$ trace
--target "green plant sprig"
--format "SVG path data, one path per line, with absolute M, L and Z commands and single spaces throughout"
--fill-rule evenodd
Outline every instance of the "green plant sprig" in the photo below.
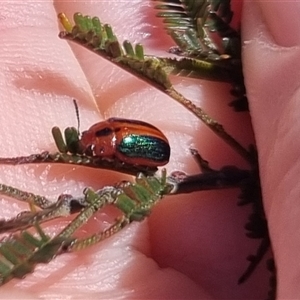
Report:
M 127 40 L 123 48 L 109 25 L 103 25 L 97 17 L 83 16 L 77 12 L 74 16 L 75 25 L 73 27 L 67 17 L 62 12 L 59 16 L 60 21 L 66 30 L 58 34 L 61 38 L 73 41 L 88 49 L 93 51 L 113 63 L 146 81 L 184 106 L 227 143 L 240 155 L 251 164 L 252 162 L 249 151 L 241 145 L 229 134 L 224 130 L 223 126 L 209 116 L 202 108 L 198 107 L 180 93 L 173 87 L 171 82 L 168 77 L 166 60 L 161 60 L 157 58 L 149 56 L 145 56 L 141 45 L 136 45 L 135 50 Z M 210 71 L 210 67 L 204 67 L 203 71 L 207 70 Z M 169 62 L 168 67 L 172 64 Z M 187 60 L 183 61 L 187 64 Z M 215 74 L 218 74 L 215 69 Z
M 59 34 L 62 38 L 73 41 L 95 52 L 120 67 L 141 78 L 182 104 L 238 152 L 251 166 L 251 170 L 241 170 L 232 166 L 226 166 L 218 170 L 211 169 L 208 163 L 196 154 L 202 174 L 192 175 L 179 174 L 174 173 L 167 177 L 163 175 L 159 178 L 152 176 L 158 169 L 128 165 L 117 161 L 108 161 L 82 154 L 79 145 L 79 132 L 74 128 L 65 129 L 64 138 L 59 128 L 54 128 L 53 135 L 59 152 L 52 154 L 46 152 L 39 154 L 15 158 L 0 159 L 1 164 L 53 163 L 72 164 L 113 170 L 134 175 L 141 171 L 146 174 L 136 178 L 136 182 L 111 189 L 105 189 L 95 192 L 89 189 L 84 192 L 84 197 L 75 198 L 69 195 L 62 195 L 55 204 L 44 197 L 21 191 L 4 185 L 0 185 L 0 193 L 38 206 L 42 210 L 25 212 L 10 220 L 3 221 L 3 231 L 24 230 L 10 236 L 15 247 L 3 240 L 0 246 L 5 263 L 0 263 L 0 277 L 2 273 L 3 282 L 14 277 L 18 278 L 32 271 L 36 263 L 48 262 L 55 256 L 66 252 L 79 250 L 90 246 L 114 234 L 133 221 L 141 221 L 148 216 L 152 208 L 164 195 L 186 193 L 202 190 L 237 187 L 242 191 L 240 204 L 252 204 L 253 211 L 246 226 L 249 237 L 263 239 L 256 254 L 251 257 L 249 266 L 238 282 L 244 282 L 252 273 L 270 246 L 266 219 L 263 210 L 256 151 L 246 149 L 225 131 L 221 125 L 211 118 L 201 109 L 175 90 L 169 79 L 169 75 L 188 71 L 189 76 L 232 83 L 237 97 L 246 99 L 240 59 L 239 34 L 230 27 L 231 12 L 230 7 L 230 0 L 192 1 L 160 1 L 157 9 L 161 10 L 160 17 L 164 18 L 168 32 L 179 46 L 177 53 L 181 55 L 189 54 L 189 57 L 167 58 L 158 58 L 145 55 L 142 45 L 133 46 L 130 42 L 126 41 L 121 45 L 110 26 L 102 24 L 98 18 L 92 18 L 78 14 L 74 15 L 75 26 L 61 13 L 60 20 L 66 31 Z M 119 208 L 123 214 L 115 223 L 105 230 L 79 240 L 73 234 L 94 215 L 94 213 L 106 205 L 113 205 Z M 55 238 L 51 239 L 39 228 L 41 223 L 79 211 L 79 213 Z M 30 241 L 35 237 L 23 229 L 32 227 L 36 228 L 42 247 L 28 250 L 24 263 L 20 263 L 19 257 L 8 257 L 7 246 L 14 253 L 25 250 L 19 246 L 18 241 L 23 241 L 23 232 Z M 222 38 L 222 48 L 218 46 L 213 37 L 215 33 Z M 78 203 L 74 207 L 70 203 Z
M 205 0 L 197 1 L 183 0 L 179 1 L 173 0 L 153 0 L 158 4 L 154 6 L 158 11 L 157 16 L 163 19 L 167 31 L 172 37 L 182 51 L 188 56 L 205 57 L 209 60 L 219 60 L 224 53 L 232 57 L 236 57 L 237 47 L 229 47 L 228 40 L 239 39 L 239 33 L 229 26 L 233 15 L 231 8 L 230 0 Z M 215 37 L 216 35 L 222 38 L 220 45 Z
M 232 87 L 231 93 L 236 99 L 229 104 L 237 111 L 243 111 L 248 110 L 248 104 L 242 69 L 241 54 L 241 39 L 239 30 L 234 29 L 230 24 L 233 14 L 230 0 L 203 0 L 199 1 L 187 0 L 154 0 L 155 3 L 160 3 L 154 6 L 158 11 L 157 16 L 163 19 L 166 31 L 172 38 L 178 47 L 171 47 L 170 52 L 184 57 L 171 61 L 175 68 L 172 73 L 180 75 L 185 74 L 193 77 L 211 80 L 218 80 L 231 83 Z M 202 66 L 204 61 L 209 67 L 210 73 Z M 187 62 L 183 62 L 186 57 Z M 192 69 L 192 73 L 187 72 Z
M 59 152 L 51 153 L 47 151 L 37 154 L 33 154 L 28 156 L 24 156 L 11 158 L 0 158 L 0 164 L 7 165 L 17 165 L 39 163 L 70 164 L 115 171 L 131 175 L 136 175 L 139 171 L 150 175 L 155 173 L 158 169 L 155 167 L 143 166 L 141 165 L 137 166 L 119 161 L 118 159 L 110 160 L 104 159 L 100 157 L 89 156 L 81 153 L 79 142 L 79 131 L 73 127 L 66 128 L 63 135 L 61 131 L 57 126 L 52 129 L 52 135 Z
M 26 225 L 36 228 L 36 232 L 33 234 L 25 230 L 3 238 L 0 242 L 0 285 L 5 283 L 13 278 L 22 278 L 27 274 L 32 272 L 37 264 L 42 263 L 47 263 L 58 255 L 72 251 L 80 250 L 93 245 L 113 235 L 121 230 L 131 222 L 144 220 L 150 213 L 153 207 L 164 195 L 169 193 L 174 188 L 171 184 L 167 182 L 166 171 L 162 170 L 161 176 L 146 176 L 140 173 L 136 176 L 135 182 L 122 182 L 116 187 L 106 187 L 96 192 L 88 188 L 84 190 L 84 197 L 75 198 L 69 195 L 61 195 L 55 203 L 56 207 L 68 206 L 67 213 L 74 212 L 74 201 L 77 202 L 75 209 L 78 213 L 78 208 L 81 207 L 77 216 L 57 234 L 52 239 L 41 229 L 40 223 L 46 221 L 46 218 L 39 218 L 41 213 L 50 210 L 57 212 L 52 206 L 37 213 L 31 205 L 30 217 L 36 216 L 31 223 Z M 108 205 L 112 205 L 118 208 L 123 215 L 113 223 L 113 224 L 103 231 L 81 239 L 76 238 L 74 235 L 81 226 L 87 223 L 90 218 L 98 211 Z M 12 191 L 12 195 L 19 194 L 23 194 L 23 202 L 26 194 L 19 191 Z M 27 193 L 29 197 L 28 202 L 31 204 L 33 194 Z M 18 223 L 23 218 L 21 214 L 19 220 L 15 219 Z M 52 214 L 52 218 L 59 215 Z M 23 229 L 23 225 L 19 229 Z M 46 214 L 45 217 L 50 215 Z

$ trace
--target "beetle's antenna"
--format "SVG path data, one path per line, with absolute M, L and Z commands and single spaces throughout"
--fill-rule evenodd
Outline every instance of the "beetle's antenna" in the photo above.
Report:
M 78 105 L 76 99 L 73 99 L 73 102 L 75 107 L 75 111 L 77 119 L 77 123 L 78 127 L 77 126 L 78 134 L 81 132 L 79 131 L 80 129 L 80 121 L 79 110 Z

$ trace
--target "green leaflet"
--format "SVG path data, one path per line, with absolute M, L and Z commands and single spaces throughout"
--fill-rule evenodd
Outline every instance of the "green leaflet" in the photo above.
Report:
M 36 228 L 34 233 L 24 230 L 3 238 L 0 242 L 0 285 L 14 278 L 22 278 L 33 271 L 36 265 L 40 263 L 47 263 L 57 256 L 66 252 L 80 250 L 90 246 L 103 240 L 118 232 L 127 225 L 134 221 L 141 221 L 150 214 L 153 207 L 162 197 L 170 192 L 173 187 L 166 179 L 166 172 L 164 169 L 160 177 L 154 176 L 146 176 L 141 173 L 138 174 L 134 182 L 123 182 L 116 187 L 106 187 L 96 192 L 90 189 L 84 190 L 84 197 L 75 198 L 69 195 L 61 195 L 56 203 L 51 205 L 56 205 L 64 200 L 68 200 L 69 206 L 69 214 L 74 211 L 74 207 L 81 207 L 77 216 L 60 232 L 52 238 L 44 232 L 39 224 L 52 218 L 45 219 L 38 218 L 46 209 L 38 212 L 32 211 L 33 222 L 26 225 Z M 86 224 L 95 213 L 107 205 L 114 205 L 121 211 L 122 217 L 113 224 L 103 231 L 81 239 L 77 239 L 73 235 L 82 225 Z M 24 224 L 21 222 L 21 227 L 19 227 L 22 215 L 10 221 L 16 221 L 14 230 L 21 229 Z M 28 202 L 33 198 L 31 193 Z M 22 201 L 26 201 L 25 196 Z

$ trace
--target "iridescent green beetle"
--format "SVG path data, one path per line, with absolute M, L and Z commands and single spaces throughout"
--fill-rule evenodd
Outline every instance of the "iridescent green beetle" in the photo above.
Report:
M 86 154 L 89 156 L 105 158 L 109 160 L 117 158 L 120 161 L 128 164 L 155 167 L 164 165 L 168 163 L 170 155 L 170 147 L 166 136 L 157 128 L 152 125 L 142 121 L 118 118 L 110 118 L 105 121 L 94 124 L 89 130 L 83 132 L 79 144 L 82 153 Z

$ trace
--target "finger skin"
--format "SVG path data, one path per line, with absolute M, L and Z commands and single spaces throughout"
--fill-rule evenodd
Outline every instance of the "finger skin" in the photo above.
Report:
M 297 35 L 297 19 L 292 17 L 299 14 L 296 3 L 285 2 L 284 9 L 281 1 L 269 3 L 263 1 L 245 2 L 244 13 L 244 22 L 248 25 L 244 27 L 244 65 L 247 90 L 250 101 L 250 105 L 256 139 L 259 151 L 259 157 L 265 209 L 268 218 L 269 226 L 278 272 L 278 299 L 297 299 L 300 295 L 299 285 L 297 283 L 299 276 L 299 248 L 300 244 L 299 233 L 299 217 L 300 211 L 299 202 L 300 188 L 298 179 L 300 170 L 299 157 L 299 76 L 299 39 Z M 278 22 L 274 27 L 274 14 L 288 22 Z
M 193 116 L 175 102 L 146 84 L 111 65 L 95 55 L 59 39 L 56 13 L 62 11 L 70 16 L 77 10 L 85 14 L 98 15 L 105 22 L 112 24 L 120 37 L 143 43 L 148 53 L 163 55 L 171 44 L 170 38 L 161 30 L 161 20 L 156 19 L 151 2 L 143 1 L 125 2 L 121 1 L 75 2 L 70 3 L 57 1 L 53 5 L 47 2 L 2 4 L 1 11 L 7 20 L 0 25 L 3 36 L 0 57 L 0 89 L 3 108 L 5 112 L 0 118 L 1 140 L 0 156 L 12 156 L 30 154 L 45 150 L 54 151 L 55 147 L 50 132 L 54 125 L 62 128 L 77 125 L 72 99 L 76 98 L 79 104 L 82 130 L 99 121 L 113 116 L 140 119 L 151 123 L 161 129 L 170 141 L 172 152 L 170 162 L 167 166 L 168 171 L 179 170 L 189 173 L 195 173 L 199 171 L 189 152 L 190 147 L 197 148 L 215 169 L 227 164 L 247 165 L 231 148 L 213 134 Z M 2 291 L 17 291 L 16 299 L 22 290 L 33 297 L 56 298 L 68 297 L 72 298 L 107 299 L 121 298 L 138 299 L 196 299 L 225 298 L 229 299 L 262 298 L 266 296 L 268 275 L 262 265 L 246 285 L 238 286 L 236 281 L 247 266 L 245 257 L 256 250 L 257 242 L 247 239 L 243 228 L 250 210 L 236 206 L 238 191 L 208 192 L 165 199 L 155 209 L 148 222 L 132 225 L 113 238 L 84 251 L 59 257 L 49 264 L 38 266 L 37 270 L 23 280 L 14 280 L 2 287 Z M 83 168 L 64 166 L 35 165 L 19 167 L 1 166 L 0 181 L 53 198 L 64 192 L 79 195 L 86 186 L 97 188 L 128 178 L 119 174 Z M 227 105 L 230 100 L 228 85 L 178 78 L 173 80 L 177 88 L 187 97 L 202 106 L 245 146 L 252 142 L 250 119 L 246 114 L 235 114 Z M 89 231 L 101 228 L 113 219 L 109 212 L 100 213 L 84 230 Z M 2 198 L 3 213 L 6 218 L 13 215 L 27 206 Z M 66 221 L 52 223 L 48 230 L 53 231 L 65 225 Z

